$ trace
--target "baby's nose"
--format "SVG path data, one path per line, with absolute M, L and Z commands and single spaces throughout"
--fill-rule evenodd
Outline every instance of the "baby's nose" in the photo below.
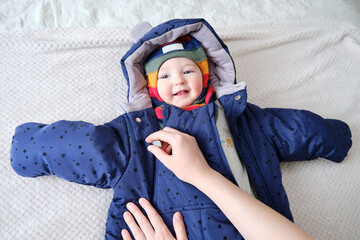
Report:
M 181 76 L 177 76 L 175 80 L 175 85 L 183 84 L 185 81 L 183 77 Z

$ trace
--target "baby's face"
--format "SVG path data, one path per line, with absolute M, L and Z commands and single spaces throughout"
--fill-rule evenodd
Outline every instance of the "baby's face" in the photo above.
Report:
M 196 63 L 189 59 L 184 57 L 177 57 L 165 61 L 159 69 L 158 74 L 158 79 L 157 86 L 158 92 L 161 98 L 167 103 L 181 108 L 182 107 L 190 106 L 200 95 L 203 89 L 202 73 Z

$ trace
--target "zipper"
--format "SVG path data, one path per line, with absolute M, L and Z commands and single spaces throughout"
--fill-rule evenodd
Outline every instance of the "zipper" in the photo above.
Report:
M 215 112 L 214 113 L 214 117 L 209 118 L 211 119 L 211 120 L 213 131 L 214 132 L 216 137 L 215 137 L 214 141 L 216 141 L 216 143 L 217 149 L 220 155 L 222 162 L 224 165 L 228 173 L 228 176 L 232 179 L 228 179 L 230 180 L 237 185 L 237 183 L 228 163 L 228 161 L 224 152 L 223 148 L 221 144 L 219 133 L 216 125 L 216 121 L 218 114 L 218 110 L 219 106 L 214 101 L 214 107 Z

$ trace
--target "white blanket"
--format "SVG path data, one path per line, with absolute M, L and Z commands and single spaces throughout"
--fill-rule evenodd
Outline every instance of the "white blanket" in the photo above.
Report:
M 16 126 L 27 121 L 50 123 L 61 119 L 85 121 L 100 125 L 121 115 L 120 102 L 125 100 L 127 88 L 118 62 L 131 45 L 128 28 L 103 29 L 66 29 L 30 31 L 0 34 L 0 209 L 0 239 L 103 239 L 108 208 L 112 197 L 112 190 L 103 190 L 68 182 L 53 176 L 31 179 L 17 176 L 11 168 L 9 155 L 12 135 Z M 349 124 L 353 134 L 353 146 L 344 162 L 337 164 L 321 159 L 313 161 L 282 164 L 284 184 L 288 194 L 296 223 L 302 228 L 317 239 L 360 239 L 360 161 L 360 103 L 360 26 L 345 22 L 319 21 L 282 21 L 271 22 L 246 23 L 227 27 L 217 27 L 216 30 L 228 46 L 237 67 L 237 79 L 247 81 L 249 101 L 263 107 L 285 107 L 307 109 L 319 114 L 326 118 L 338 118 Z

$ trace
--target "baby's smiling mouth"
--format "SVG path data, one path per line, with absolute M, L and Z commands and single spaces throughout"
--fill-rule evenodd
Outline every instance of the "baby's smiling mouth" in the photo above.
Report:
M 181 90 L 174 94 L 176 96 L 182 96 L 187 94 L 188 93 L 190 92 L 187 90 Z

